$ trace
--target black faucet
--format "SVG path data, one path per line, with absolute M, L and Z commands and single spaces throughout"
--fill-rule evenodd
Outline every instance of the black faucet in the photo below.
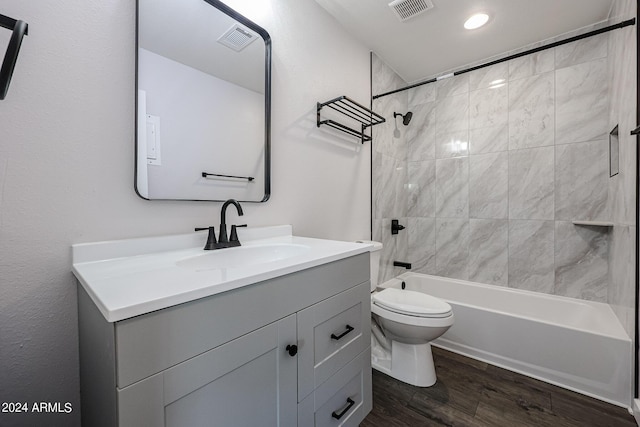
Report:
M 222 205 L 221 212 L 221 220 L 219 236 L 217 245 L 219 249 L 220 248 L 232 247 L 241 245 L 238 239 L 236 230 L 237 226 L 233 224 L 231 231 L 231 239 L 227 238 L 226 219 L 226 210 L 229 205 L 232 204 L 236 207 L 237 212 L 239 216 L 243 216 L 243 211 L 241 206 L 239 202 L 233 199 L 229 199 Z
M 226 222 L 226 209 L 232 203 L 236 208 L 239 216 L 243 216 L 243 211 L 239 202 L 233 199 L 229 199 L 222 205 L 221 214 L 221 220 L 219 237 L 216 241 L 215 230 L 214 226 L 203 228 L 196 228 L 195 231 L 208 230 L 208 238 L 204 248 L 204 250 L 211 250 L 231 247 L 240 246 L 241 244 L 237 235 L 237 227 L 246 227 L 246 224 L 242 225 L 232 225 L 230 238 L 227 237 Z
M 396 267 L 401 267 L 407 269 L 411 269 L 412 267 L 411 263 L 397 261 L 393 261 L 393 266 Z

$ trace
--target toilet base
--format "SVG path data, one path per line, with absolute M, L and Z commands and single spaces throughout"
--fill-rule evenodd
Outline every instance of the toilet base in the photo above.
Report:
M 420 387 L 428 387 L 434 385 L 437 381 L 430 343 L 422 344 L 404 344 L 393 340 L 390 352 L 378 344 L 372 346 L 372 367 L 394 378 L 409 384 Z

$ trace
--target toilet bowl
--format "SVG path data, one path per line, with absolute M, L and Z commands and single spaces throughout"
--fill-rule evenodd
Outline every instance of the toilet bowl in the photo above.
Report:
M 378 269 L 382 244 L 377 242 L 365 242 L 373 245 L 370 253 L 371 265 L 372 359 L 373 368 L 401 381 L 417 386 L 424 387 L 432 386 L 437 381 L 430 342 L 444 334 L 453 324 L 454 318 L 451 306 L 442 300 L 423 293 L 395 288 L 378 289 Z

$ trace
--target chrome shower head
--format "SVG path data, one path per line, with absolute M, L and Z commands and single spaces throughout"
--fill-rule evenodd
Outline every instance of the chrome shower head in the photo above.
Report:
M 409 111 L 405 114 L 404 115 L 400 113 L 394 112 L 394 119 L 399 116 L 403 118 L 402 122 L 406 127 L 410 122 L 412 118 L 413 114 L 413 113 Z

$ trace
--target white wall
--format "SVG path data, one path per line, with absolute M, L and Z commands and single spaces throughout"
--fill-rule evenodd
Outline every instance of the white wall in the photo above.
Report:
M 70 245 L 74 243 L 152 235 L 190 232 L 194 227 L 218 224 L 220 203 L 172 202 L 148 202 L 134 194 L 134 0 L 13 1 L 2 3 L 2 13 L 29 22 L 29 35 L 25 39 L 8 95 L 0 104 L 0 401 L 27 401 L 72 402 L 72 414 L 0 415 L 0 425 L 79 425 L 78 349 L 75 282 L 70 271 Z M 370 236 L 369 146 L 350 145 L 315 128 L 315 102 L 345 94 L 368 105 L 369 92 L 369 56 L 365 47 L 352 39 L 312 0 L 234 0 L 229 3 L 270 31 L 273 41 L 273 129 L 272 198 L 265 204 L 246 204 L 244 222 L 253 225 L 292 223 L 296 234 L 349 240 Z M 7 40 L 3 33 L 2 49 Z
M 145 113 L 159 117 L 160 127 L 159 135 L 161 158 L 161 165 L 145 165 L 148 175 L 148 194 L 150 199 L 219 200 L 233 199 L 259 201 L 264 199 L 265 193 L 264 152 L 264 108 L 265 100 L 264 93 L 258 93 L 139 47 L 138 68 L 138 89 L 146 92 Z M 205 179 L 200 175 L 203 171 L 218 174 L 255 177 L 254 182 Z

